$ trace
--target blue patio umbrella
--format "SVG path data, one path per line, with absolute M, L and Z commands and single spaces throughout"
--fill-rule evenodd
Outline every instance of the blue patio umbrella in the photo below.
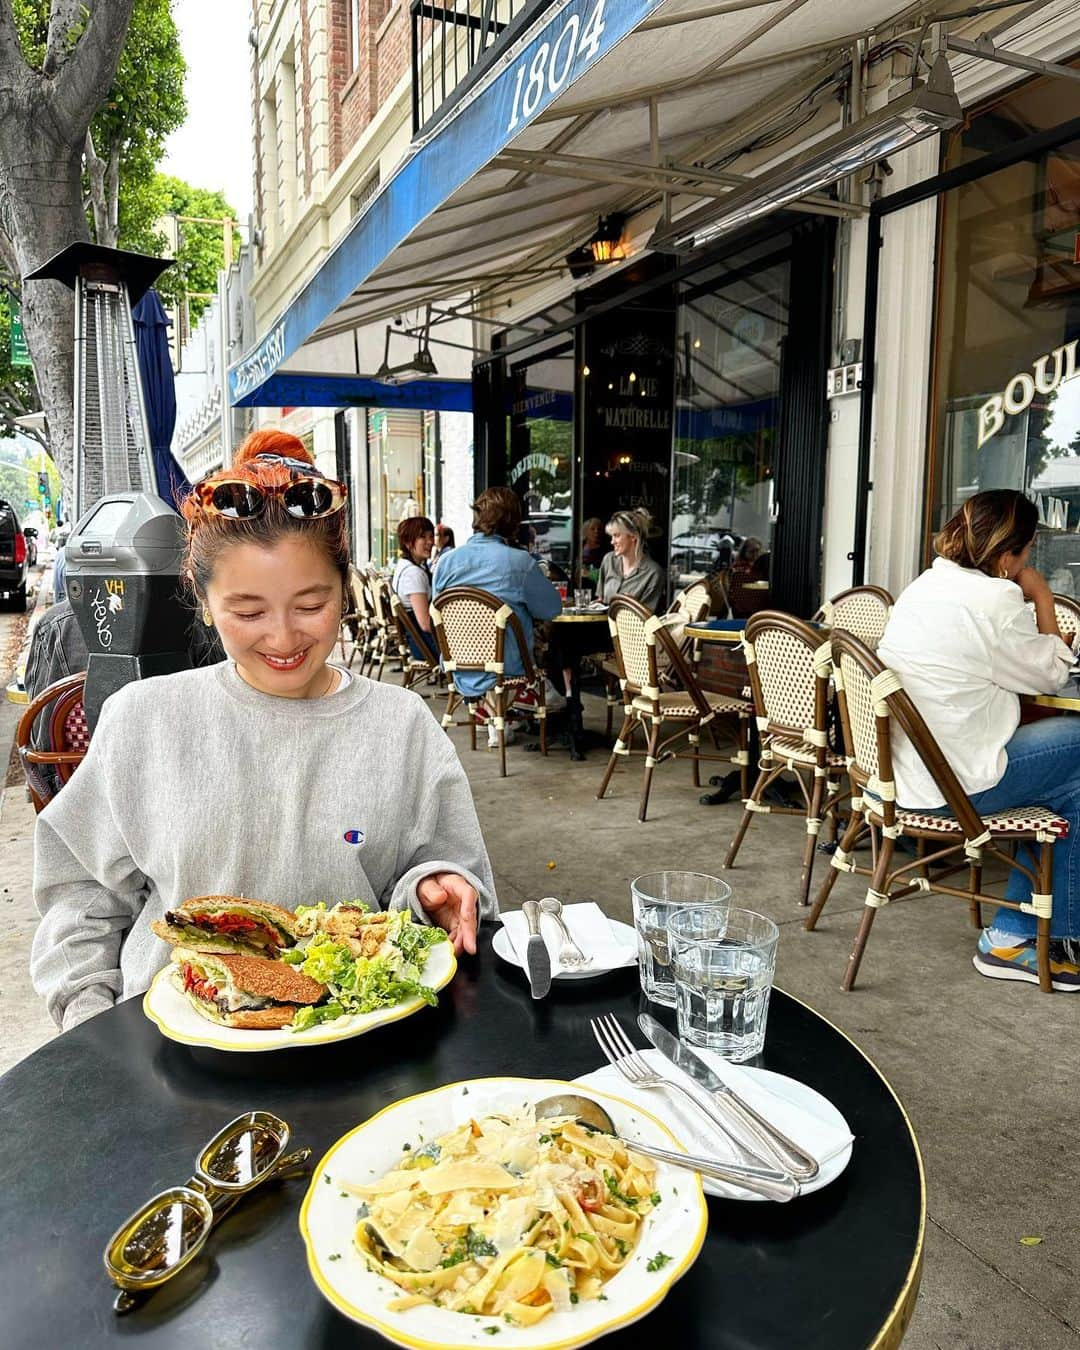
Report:
M 170 322 L 153 288 L 147 290 L 132 310 L 136 348 L 146 407 L 147 421 L 159 496 L 174 506 L 191 485 L 171 451 L 171 442 L 176 420 L 176 404 L 174 375 L 170 357 L 167 330 Z

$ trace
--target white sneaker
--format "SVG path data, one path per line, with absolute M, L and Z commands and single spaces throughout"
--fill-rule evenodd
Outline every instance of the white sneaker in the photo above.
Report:
M 487 727 L 488 735 L 488 748 L 498 748 L 499 742 L 498 731 L 494 724 L 489 722 Z M 516 731 L 511 727 L 507 726 L 504 730 L 505 744 L 510 745 L 516 741 Z

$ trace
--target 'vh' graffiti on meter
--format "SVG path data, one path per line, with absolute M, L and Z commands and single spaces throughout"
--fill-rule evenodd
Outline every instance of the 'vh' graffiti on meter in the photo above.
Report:
M 1033 364 L 1032 373 L 1021 372 L 1013 376 L 1002 392 L 994 395 L 979 408 L 977 447 L 981 446 L 1002 429 L 1006 417 L 1021 413 L 1029 407 L 1036 394 L 1050 395 L 1061 385 L 1077 375 L 1077 348 L 1080 343 L 1078 339 L 1039 357 Z M 1053 363 L 1052 373 L 1047 369 L 1052 359 Z

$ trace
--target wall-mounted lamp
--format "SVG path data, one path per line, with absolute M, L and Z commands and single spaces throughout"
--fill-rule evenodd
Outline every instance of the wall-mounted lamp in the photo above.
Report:
M 595 233 L 585 244 L 566 255 L 566 263 L 572 277 L 578 279 L 589 275 L 599 266 L 626 258 L 626 249 L 622 241 L 625 218 L 621 215 L 613 214 L 599 219 Z

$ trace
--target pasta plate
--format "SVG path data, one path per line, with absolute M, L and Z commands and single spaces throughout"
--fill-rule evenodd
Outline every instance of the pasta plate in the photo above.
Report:
M 171 974 L 175 967 L 169 964 L 157 973 L 143 1000 L 143 1011 L 167 1038 L 186 1044 L 232 1052 L 262 1052 L 286 1049 L 296 1049 L 353 1038 L 422 1010 L 428 1006 L 421 998 L 415 998 L 369 1013 L 347 1015 L 300 1031 L 285 1028 L 268 1030 L 241 1029 L 218 1024 L 200 1015 L 173 983 Z M 446 986 L 456 972 L 456 960 L 451 941 L 436 943 L 429 950 L 422 977 L 424 984 L 437 991 Z
M 310 1272 L 319 1290 L 339 1312 L 409 1350 L 460 1350 L 491 1343 L 534 1350 L 571 1350 L 640 1319 L 656 1307 L 699 1255 L 709 1219 L 700 1179 L 693 1173 L 661 1163 L 655 1164 L 655 1188 L 661 1201 L 643 1217 L 640 1237 L 620 1269 L 603 1286 L 603 1299 L 585 1299 L 526 1327 L 493 1315 L 478 1316 L 426 1303 L 398 1310 L 388 1307 L 403 1294 L 397 1285 L 369 1268 L 354 1241 L 361 1201 L 349 1188 L 366 1187 L 400 1166 L 404 1153 L 487 1114 L 513 1112 L 549 1096 L 574 1091 L 573 1085 L 556 1080 L 505 1077 L 456 1083 L 394 1103 L 338 1140 L 316 1167 L 299 1216 Z M 648 1112 L 614 1095 L 590 1089 L 587 1094 L 607 1110 L 622 1137 L 684 1152 L 665 1126 Z

